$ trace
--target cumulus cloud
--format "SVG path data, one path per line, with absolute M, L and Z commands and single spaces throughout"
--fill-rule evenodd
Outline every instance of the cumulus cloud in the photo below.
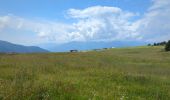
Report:
M 101 40 L 120 40 L 130 38 L 135 38 L 139 37 L 134 33 L 134 29 L 135 30 L 132 25 L 133 23 L 129 21 L 129 19 L 137 15 L 137 14 L 125 11 L 123 11 L 119 8 L 115 7 L 97 6 L 93 6 L 95 7 L 91 7 L 84 9 L 80 10 L 74 9 L 70 9 L 68 12 L 68 13 L 71 17 L 76 19 L 78 20 L 77 22 L 73 24 L 76 30 L 73 33 L 79 34 L 84 37 L 85 40 L 92 40 L 96 41 Z
M 81 9 L 69 9 L 67 12 L 69 17 L 72 18 L 76 19 L 76 22 L 75 22 L 71 24 L 67 24 L 55 22 L 51 22 L 47 21 L 46 22 L 36 21 L 30 20 L 15 16 L 4 16 L 0 17 L 0 25 L 1 30 L 6 27 L 19 30 L 29 30 L 34 32 L 38 34 L 39 38 L 40 37 L 48 38 L 51 41 L 65 42 L 74 41 L 101 41 L 118 40 L 130 38 L 136 38 L 137 36 L 134 32 L 134 30 L 132 26 L 132 22 L 129 21 L 129 19 L 137 15 L 131 12 L 123 11 L 119 8 L 115 7 L 97 6 L 93 6 L 95 7 L 90 7 L 85 9 L 79 10 Z
M 0 18 L 0 30 L 8 26 L 10 22 L 10 18 L 7 16 L 3 16 L 1 17 Z
M 162 41 L 170 39 L 170 12 L 169 14 L 170 10 L 170 0 L 153 0 L 153 4 L 148 10 L 145 14 L 143 18 L 134 23 L 137 27 L 138 25 L 137 32 L 142 36 L 144 40 L 151 41 Z
M 74 18 L 90 18 L 95 17 L 93 18 L 99 17 L 103 17 L 107 14 L 108 15 L 122 12 L 122 10 L 120 8 L 114 7 L 98 6 L 92 6 L 94 7 L 90 7 L 82 10 L 76 9 L 69 9 L 68 12 L 69 15 Z
M 70 9 L 66 12 L 69 18 L 74 19 L 74 23 L 66 24 L 68 23 L 61 23 L 49 21 L 43 21 L 31 20 L 11 15 L 4 16 L 0 16 L 0 31 L 10 28 L 10 29 L 21 30 L 26 30 L 31 31 L 37 34 L 37 38 L 43 38 L 53 42 L 60 43 L 68 42 L 73 41 L 103 41 L 126 40 L 132 40 L 155 41 L 160 41 L 164 40 L 169 39 L 170 33 L 170 1 L 168 0 L 153 0 L 152 3 L 153 3 L 151 7 L 149 7 L 147 12 L 142 16 L 144 17 L 135 21 L 134 22 L 135 17 L 140 15 L 136 13 L 131 12 L 122 10 L 121 8 L 116 7 L 100 6 L 96 6 L 90 7 L 83 9 Z
M 37 38 L 41 38 L 48 39 L 50 41 L 54 41 L 58 40 L 56 41 L 63 43 L 61 42 L 66 42 L 67 39 L 68 41 L 68 35 L 67 37 L 68 33 L 74 28 L 72 26 L 67 24 L 55 22 L 49 21 L 41 21 L 31 20 L 23 18 L 16 16 L 10 15 L 6 15 L 8 16 L 1 16 L 0 19 L 0 31 L 11 29 L 21 31 L 21 30 L 24 31 L 29 31 L 35 33 L 37 36 Z

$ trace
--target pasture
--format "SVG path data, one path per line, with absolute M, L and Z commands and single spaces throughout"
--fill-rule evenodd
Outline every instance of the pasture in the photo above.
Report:
M 170 52 L 164 52 L 163 47 L 159 47 L 144 47 L 122 48 L 117 48 L 106 50 L 96 52 L 96 51 L 83 52 L 73 53 L 56 53 L 22 54 L 16 54 L 12 55 L 8 54 L 0 54 L 0 100 L 170 100 Z

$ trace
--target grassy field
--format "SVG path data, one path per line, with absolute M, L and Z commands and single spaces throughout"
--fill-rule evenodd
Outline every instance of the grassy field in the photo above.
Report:
M 36 54 L 17 54 L 13 55 L 1 54 L 0 57 L 0 100 L 170 100 L 170 52 L 164 52 L 162 47 L 137 47 L 133 48 L 112 49 L 98 52 L 90 51 L 92 52 L 68 53 L 58 53 Z

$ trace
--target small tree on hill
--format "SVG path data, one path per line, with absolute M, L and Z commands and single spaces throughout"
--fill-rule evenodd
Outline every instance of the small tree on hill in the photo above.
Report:
M 170 40 L 166 43 L 165 47 L 165 51 L 170 51 Z
M 153 46 L 157 46 L 157 43 L 154 43 Z
M 153 46 L 150 44 L 148 44 L 148 46 Z

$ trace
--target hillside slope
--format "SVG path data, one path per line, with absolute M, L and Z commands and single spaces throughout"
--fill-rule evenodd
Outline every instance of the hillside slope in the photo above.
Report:
M 89 100 L 87 99 L 96 100 L 160 100 L 169 100 L 170 96 L 170 52 L 164 52 L 162 47 L 137 47 L 133 48 L 125 48 L 121 49 L 117 48 L 98 52 L 93 51 L 89 52 L 72 53 L 68 53 L 28 54 L 4 55 L 0 55 L 0 99 L 15 100 L 37 100 L 41 99 L 56 100 Z
M 26 46 L 14 44 L 9 42 L 3 41 L 0 40 L 0 52 L 4 52 L 9 53 L 9 52 L 24 53 L 31 53 L 35 52 L 33 53 L 40 52 L 48 52 L 48 51 L 43 49 L 39 47 L 33 46 Z

